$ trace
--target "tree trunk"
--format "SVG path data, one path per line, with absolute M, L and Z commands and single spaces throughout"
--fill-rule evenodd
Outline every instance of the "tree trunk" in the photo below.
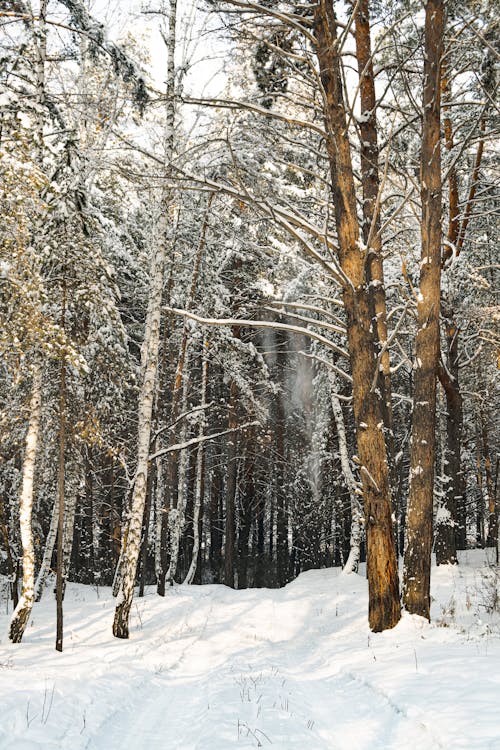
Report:
M 7 569 L 12 600 L 14 609 L 16 608 L 19 600 L 16 576 L 16 569 L 13 558 L 10 543 L 7 522 L 3 499 L 0 495 L 0 530 L 4 543 L 7 561 Z
M 276 412 L 275 416 L 276 456 L 275 480 L 276 484 L 276 548 L 277 580 L 278 586 L 284 586 L 288 579 L 288 562 L 289 558 L 288 543 L 288 523 L 287 500 L 285 485 L 285 469 L 286 465 L 285 442 L 286 419 L 285 414 L 284 393 L 282 389 L 275 397 Z M 278 355 L 277 362 L 279 370 L 278 376 L 284 389 L 284 372 L 285 362 L 283 362 L 286 352 L 286 333 L 276 337 Z
M 214 583 L 220 583 L 222 548 L 222 526 L 223 522 L 222 517 L 221 503 L 222 493 L 222 481 L 221 472 L 219 466 L 215 465 L 212 469 L 210 487 L 210 506 L 209 510 L 210 516 L 210 563 L 212 578 Z
M 345 279 L 343 298 L 347 319 L 347 333 L 353 380 L 354 411 L 365 511 L 368 553 L 367 568 L 369 588 L 369 622 L 371 630 L 378 632 L 395 626 L 400 618 L 399 587 L 391 514 L 390 485 L 384 432 L 384 405 L 378 388 L 372 386 L 377 376 L 377 361 L 375 341 L 371 323 L 370 296 L 366 275 L 367 252 L 361 242 L 357 213 L 354 181 L 340 66 L 336 21 L 333 6 L 328 0 L 320 0 L 314 10 L 314 31 L 317 43 L 316 49 L 324 95 L 324 105 L 328 152 L 339 247 L 339 260 Z
M 447 366 L 445 371 L 443 367 L 439 367 L 440 380 L 443 386 L 446 398 L 446 440 L 444 465 L 446 482 L 444 492 L 444 500 L 438 510 L 435 533 L 436 537 L 435 543 L 436 561 L 437 565 L 446 564 L 457 564 L 456 546 L 457 535 L 457 509 L 462 509 L 464 499 L 463 478 L 461 466 L 461 450 L 463 418 L 462 413 L 462 399 L 458 383 L 458 330 L 455 326 L 452 318 L 448 318 L 445 313 L 444 317 L 445 323 L 447 347 Z
M 26 627 L 30 616 L 34 601 L 34 551 L 32 529 L 33 490 L 35 465 L 40 429 L 40 422 L 42 407 L 42 375 L 43 371 L 41 362 L 37 361 L 34 366 L 32 392 L 30 403 L 30 413 L 26 438 L 25 456 L 23 464 L 19 514 L 22 550 L 23 571 L 22 588 L 21 596 L 13 613 L 9 628 L 9 637 L 12 642 L 17 643 L 21 642 Z
M 444 21 L 443 0 L 428 0 L 425 13 L 424 87 L 423 94 L 423 124 L 420 179 L 422 208 L 421 232 L 422 254 L 417 312 L 417 333 L 415 347 L 414 401 L 410 453 L 410 480 L 407 516 L 407 530 L 404 560 L 404 605 L 409 612 L 430 619 L 430 571 L 431 563 L 435 450 L 436 381 L 440 349 L 439 332 L 441 255 L 441 221 L 442 205 L 440 130 L 440 69 L 442 56 Z
M 139 589 L 138 596 L 143 598 L 146 583 L 148 551 L 148 543 L 152 499 L 154 492 L 154 470 L 150 469 L 148 476 L 148 482 L 144 512 L 143 527 L 143 532 L 141 548 L 140 573 Z
M 174 582 L 178 567 L 180 546 L 185 525 L 187 497 L 186 477 L 188 472 L 189 456 L 189 449 L 181 449 L 178 454 L 177 486 L 176 503 L 172 502 L 172 506 L 169 515 L 170 547 L 170 563 L 166 576 L 166 580 L 171 586 Z M 187 346 L 184 354 L 182 388 L 181 413 L 186 412 L 187 408 L 189 350 Z M 187 423 L 183 420 L 180 435 L 180 443 L 186 442 L 187 434 Z
M 194 501 L 193 524 L 193 546 L 190 566 L 184 582 L 190 585 L 194 580 L 198 564 L 198 560 L 200 548 L 200 522 L 203 500 L 204 447 L 204 443 L 200 442 L 197 449 L 196 463 Z M 206 406 L 206 398 L 208 375 L 208 341 L 204 341 L 203 350 L 201 396 L 201 406 Z M 202 411 L 200 415 L 200 421 L 198 433 L 198 437 L 202 438 L 204 434 L 205 424 L 205 413 Z
M 486 546 L 496 548 L 498 543 L 498 510 L 496 502 L 496 493 L 494 485 L 493 477 L 491 456 L 489 447 L 488 430 L 485 415 L 482 410 L 480 414 L 481 424 L 482 448 L 486 481 L 487 498 L 488 508 L 488 531 L 486 539 Z
M 255 504 L 255 481 L 254 474 L 255 470 L 254 457 L 252 454 L 252 432 L 250 431 L 247 437 L 247 447 L 245 460 L 244 483 L 244 488 L 242 493 L 239 518 L 238 551 L 238 589 L 243 589 L 248 587 L 248 574 L 249 542 L 252 523 L 252 515 Z
M 116 607 L 112 633 L 118 638 L 128 638 L 129 632 L 128 623 L 133 594 L 140 548 L 142 524 L 146 496 L 152 417 L 160 336 L 160 324 L 165 261 L 166 257 L 168 223 L 172 213 L 168 192 L 164 193 L 158 229 L 158 235 L 152 257 L 150 273 L 150 291 L 145 334 L 141 355 L 142 382 L 139 395 L 137 465 L 127 537 L 122 567 L 121 597 Z M 165 146 L 165 165 L 166 173 L 170 173 L 170 163 L 173 155 L 175 106 L 175 69 L 176 23 L 177 0 L 170 0 L 169 29 L 167 43 L 167 116 Z
M 384 425 L 386 429 L 386 442 L 391 474 L 391 485 L 393 490 L 395 483 L 394 470 L 393 423 L 391 391 L 390 357 L 387 343 L 388 337 L 386 299 L 384 278 L 380 213 L 380 199 L 379 154 L 377 131 L 375 81 L 371 48 L 369 8 L 369 0 L 359 0 L 355 5 L 355 35 L 360 93 L 361 116 L 359 125 L 361 146 L 361 175 L 363 194 L 363 219 L 362 230 L 363 238 L 368 254 L 367 270 L 372 319 L 377 333 L 377 347 L 379 352 L 381 373 L 379 379 L 383 397 L 383 407 Z
M 355 478 L 352 472 L 348 454 L 344 417 L 338 393 L 338 384 L 336 375 L 333 370 L 329 372 L 332 410 L 336 427 L 342 472 L 349 493 L 351 517 L 349 554 L 343 569 L 344 574 L 357 572 L 359 563 L 362 531 L 362 512 L 360 500 L 358 496 L 358 489 Z
M 237 483 L 237 447 L 238 443 L 236 431 L 229 434 L 228 444 L 226 497 L 225 533 L 224 552 L 224 584 L 233 588 L 235 584 L 235 531 L 236 527 L 235 506 Z M 233 429 L 237 427 L 237 397 L 238 393 L 236 383 L 232 380 L 230 386 L 229 421 L 228 428 Z
M 57 523 L 59 516 L 59 499 L 57 493 L 52 508 L 52 512 L 50 518 L 50 524 L 45 543 L 45 548 L 41 564 L 36 578 L 35 589 L 35 601 L 38 602 L 42 599 L 43 592 L 49 571 L 57 535 Z
M 61 653 L 63 649 L 63 600 L 64 578 L 64 553 L 65 509 L 65 461 L 66 439 L 66 364 L 63 358 L 60 369 L 59 416 L 59 449 L 58 472 L 58 503 L 57 558 L 56 581 L 56 642 L 55 649 Z M 64 291 L 62 327 L 64 331 L 65 300 L 65 293 Z

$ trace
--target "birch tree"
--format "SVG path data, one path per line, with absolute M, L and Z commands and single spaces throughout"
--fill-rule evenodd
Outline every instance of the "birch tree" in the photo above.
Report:
M 165 263 L 168 246 L 168 226 L 173 210 L 170 193 L 166 188 L 162 195 L 160 217 L 157 228 L 150 269 L 150 289 L 146 325 L 141 355 L 141 385 L 138 402 L 137 465 L 128 524 L 123 540 L 122 583 L 113 623 L 113 634 L 119 638 L 129 638 L 129 615 L 133 597 L 137 566 L 140 550 L 142 524 L 146 497 L 151 434 L 153 404 L 155 392 L 160 334 L 160 326 Z M 170 0 L 169 11 L 167 50 L 166 126 L 164 152 L 164 163 L 165 177 L 169 174 L 174 147 L 175 103 L 175 60 L 177 0 Z

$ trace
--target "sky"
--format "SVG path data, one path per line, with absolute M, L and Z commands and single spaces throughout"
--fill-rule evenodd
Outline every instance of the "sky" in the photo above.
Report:
M 176 61 L 178 69 L 183 68 L 186 72 L 183 82 L 184 92 L 194 96 L 208 95 L 215 96 L 221 93 L 226 83 L 226 77 L 222 70 L 227 51 L 220 39 L 213 31 L 214 24 L 207 21 L 207 16 L 199 10 L 200 3 L 195 0 L 178 0 L 177 47 L 178 52 Z M 161 90 L 165 88 L 166 50 L 160 30 L 168 28 L 165 19 L 159 12 L 168 4 L 162 0 L 152 0 L 148 2 L 141 0 L 94 0 L 90 5 L 91 13 L 104 23 L 113 39 L 118 40 L 130 33 L 149 52 L 152 75 L 156 86 Z

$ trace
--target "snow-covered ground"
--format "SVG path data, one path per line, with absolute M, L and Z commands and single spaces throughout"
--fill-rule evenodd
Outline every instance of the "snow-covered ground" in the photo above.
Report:
M 0 618 L 0 750 L 143 750 L 220 750 L 271 746 L 276 750 L 398 750 L 446 748 L 450 750 L 500 750 L 500 614 L 486 611 L 494 601 L 495 581 L 482 552 L 463 553 L 460 567 L 433 569 L 433 625 L 407 615 L 394 630 L 375 635 L 367 627 L 366 581 L 359 575 L 342 576 L 337 569 L 306 572 L 284 589 L 232 591 L 222 586 L 174 587 L 163 600 L 151 589 L 145 597 L 134 601 L 130 641 L 118 641 L 110 635 L 114 603 L 109 590 L 69 584 L 65 602 L 65 650 L 61 655 L 54 650 L 55 605 L 49 590 L 37 608 L 21 645 L 7 643 L 5 600 Z

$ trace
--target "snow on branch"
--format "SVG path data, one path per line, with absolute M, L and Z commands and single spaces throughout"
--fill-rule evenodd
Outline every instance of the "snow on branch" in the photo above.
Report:
M 58 0 L 69 11 L 71 20 L 75 31 L 84 33 L 91 43 L 91 49 L 104 51 L 111 60 L 115 73 L 127 83 L 133 83 L 135 100 L 138 106 L 142 110 L 148 99 L 145 81 L 137 66 L 122 49 L 108 38 L 103 24 L 90 15 L 84 3 L 80 0 Z
M 238 326 L 252 328 L 270 329 L 287 331 L 307 336 L 309 338 L 317 341 L 322 344 L 327 348 L 335 352 L 348 360 L 349 356 L 347 351 L 322 335 L 303 327 L 275 322 L 258 320 L 231 318 L 205 318 L 190 312 L 178 308 L 164 307 L 165 311 L 173 313 L 192 320 L 203 325 L 212 326 Z
M 160 450 L 149 456 L 149 462 L 169 453 L 181 451 L 193 446 L 211 440 L 254 426 L 260 426 L 260 421 L 251 421 L 243 424 L 235 428 L 231 428 L 220 432 L 190 439 L 180 443 L 169 446 Z

